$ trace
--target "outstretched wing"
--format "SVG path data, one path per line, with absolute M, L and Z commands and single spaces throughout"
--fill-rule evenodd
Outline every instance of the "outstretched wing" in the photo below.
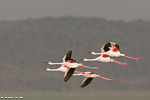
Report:
M 75 68 L 68 68 L 69 69 L 65 72 L 64 79 L 65 83 L 66 82 L 70 79 L 73 74 L 75 70 Z
M 82 81 L 81 88 L 82 88 L 86 86 L 90 83 L 92 83 L 90 82 L 94 79 L 92 78 L 86 78 Z
M 118 44 L 115 44 L 115 46 L 119 51 L 120 48 Z
M 67 62 L 65 60 L 66 56 L 66 54 L 63 58 L 63 62 Z
M 71 59 L 72 54 L 72 50 L 69 50 L 66 55 L 65 57 L 65 61 L 67 61 Z
M 109 51 L 111 46 L 111 43 L 109 42 L 105 44 L 103 48 L 105 52 Z

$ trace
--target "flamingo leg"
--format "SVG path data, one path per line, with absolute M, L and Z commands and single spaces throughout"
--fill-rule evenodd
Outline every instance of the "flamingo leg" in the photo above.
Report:
M 98 69 L 98 67 L 90 67 L 82 65 L 79 65 L 79 67 L 81 67 L 93 69 Z
M 139 58 L 135 58 L 127 56 L 122 56 L 130 59 L 132 59 L 139 60 Z
M 121 65 L 126 66 L 128 64 L 126 63 L 119 62 L 114 60 L 113 62 Z
M 74 71 L 74 72 L 80 74 L 85 72 Z
M 107 78 L 100 76 L 97 77 L 110 81 L 114 82 L 113 81 L 115 80 Z

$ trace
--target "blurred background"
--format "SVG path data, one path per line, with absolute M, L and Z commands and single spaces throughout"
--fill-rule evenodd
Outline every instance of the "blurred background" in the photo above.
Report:
M 150 53 L 149 54 L 150 46 L 149 47 L 150 37 L 150 1 L 146 0 L 4 0 L 0 2 L 0 90 L 1 96 L 5 96 L 16 95 L 18 93 L 25 93 L 27 97 L 31 97 L 31 92 L 36 97 L 41 96 L 38 94 L 45 94 L 50 96 L 42 100 L 48 100 L 51 96 L 63 98 L 59 94 L 65 93 L 70 94 L 69 97 L 73 98 L 76 96 L 81 97 L 78 94 L 74 95 L 74 93 L 86 93 L 93 98 L 92 93 L 96 95 L 98 99 L 101 93 L 107 96 L 103 98 L 110 97 L 106 94 L 121 93 L 130 94 L 131 92 L 135 94 L 139 93 L 136 100 L 142 100 L 147 100 L 150 96 L 145 94 L 150 92 L 150 72 L 149 61 Z M 58 65 L 54 66 L 50 66 L 43 62 L 48 60 L 55 62 L 61 62 L 63 57 L 69 49 L 73 50 L 72 58 L 73 58 L 87 66 L 96 66 L 100 68 L 96 70 L 82 68 L 78 68 L 75 70 L 84 71 L 90 71 L 108 78 L 112 78 L 116 81 L 110 82 L 97 78 L 93 80 L 91 84 L 84 88 L 80 88 L 81 81 L 84 77 L 81 76 L 77 77 L 72 77 L 66 84 L 63 80 L 64 73 L 58 72 L 47 72 L 42 69 L 47 67 L 52 68 L 56 68 L 61 67 Z M 98 57 L 87 53 L 92 50 L 100 53 L 100 47 L 109 41 L 113 41 L 120 45 L 122 54 L 123 53 L 130 56 L 137 57 L 141 60 L 138 61 L 125 58 L 115 58 L 115 60 L 128 63 L 128 66 L 123 66 L 112 63 L 92 62 L 85 62 L 78 60 L 83 57 L 92 58 Z M 120 96 L 127 97 L 124 94 Z M 55 95 L 49 95 L 55 93 Z

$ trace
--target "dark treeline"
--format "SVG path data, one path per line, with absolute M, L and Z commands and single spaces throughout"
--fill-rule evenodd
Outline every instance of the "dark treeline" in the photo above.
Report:
M 46 67 L 54 68 L 58 68 L 60 66 L 50 66 L 44 63 L 44 61 L 50 60 L 53 62 L 61 62 L 64 55 L 69 49 L 73 49 L 73 58 L 87 66 L 96 66 L 100 69 L 96 70 L 81 68 L 77 68 L 77 70 L 84 71 L 91 71 L 101 75 L 105 77 L 112 78 L 116 81 L 114 82 L 109 82 L 98 78 L 93 80 L 92 84 L 82 90 L 124 90 L 133 90 L 150 91 L 150 72 L 149 61 L 150 54 L 149 52 L 150 48 L 149 44 L 150 40 L 150 21 L 137 20 L 128 22 L 120 21 L 115 21 L 97 18 L 69 17 L 59 17 L 55 18 L 51 17 L 44 17 L 46 18 L 34 19 L 29 19 L 17 21 L 1 21 L 0 24 L 0 87 L 0 91 L 56 91 L 77 90 L 81 90 L 79 86 L 81 82 L 84 77 L 80 76 L 76 77 L 73 77 L 66 83 L 63 82 L 63 73 L 57 72 L 47 72 L 42 69 Z M 80 58 L 85 57 L 91 58 L 98 57 L 87 53 L 91 50 L 98 52 L 100 52 L 100 48 L 105 42 L 113 41 L 121 45 L 121 52 L 127 55 L 140 58 L 140 60 L 138 61 L 125 58 L 114 58 L 119 61 L 128 63 L 128 66 L 123 66 L 111 63 L 91 62 L 84 62 L 79 60 Z

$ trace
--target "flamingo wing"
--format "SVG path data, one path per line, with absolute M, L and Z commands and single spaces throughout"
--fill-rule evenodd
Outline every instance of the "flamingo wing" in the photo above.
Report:
M 66 82 L 70 79 L 73 74 L 75 70 L 75 68 L 68 68 L 66 72 L 65 71 L 64 80 Z
M 63 58 L 63 62 L 67 62 L 65 61 L 66 57 L 66 54 Z
M 67 61 L 71 59 L 72 54 L 72 50 L 69 50 L 66 55 L 65 57 L 65 61 Z
M 103 49 L 104 49 L 105 52 L 109 51 L 111 46 L 111 43 L 109 42 L 105 44 Z
M 94 79 L 92 78 L 86 78 L 82 81 L 81 88 L 82 88 L 86 86 L 90 83 L 92 83 L 90 82 Z
M 120 47 L 118 44 L 115 44 L 115 46 L 119 51 Z

